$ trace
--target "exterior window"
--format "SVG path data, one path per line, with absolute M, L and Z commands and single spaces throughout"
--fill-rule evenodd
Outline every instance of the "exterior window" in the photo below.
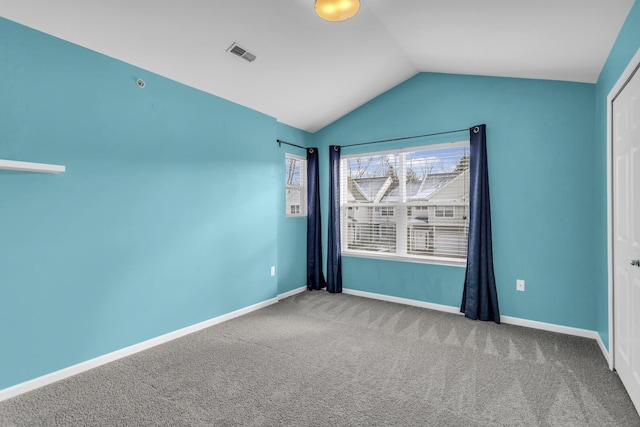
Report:
M 341 160 L 341 216 L 342 248 L 345 255 L 365 256 L 437 263 L 464 264 L 467 255 L 469 195 L 469 142 L 434 145 L 409 149 L 343 156 Z
M 435 217 L 440 218 L 453 218 L 454 216 L 454 211 L 455 207 L 453 206 L 436 206 L 435 209 Z
M 383 207 L 381 208 L 380 209 L 380 215 L 383 216 L 394 216 L 393 207 Z
M 285 156 L 285 177 L 286 199 L 286 216 L 293 217 L 307 217 L 307 163 L 306 158 L 287 153 Z

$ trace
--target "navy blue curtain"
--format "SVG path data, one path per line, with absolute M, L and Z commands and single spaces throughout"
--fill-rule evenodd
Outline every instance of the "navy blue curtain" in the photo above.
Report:
M 488 171 L 486 144 L 486 125 L 483 124 L 470 129 L 470 207 L 467 263 L 461 311 L 466 317 L 476 320 L 492 320 L 500 324 L 500 318 L 493 266 L 490 205 Z
M 318 290 L 327 286 L 326 284 L 322 268 L 321 218 L 320 205 L 319 182 L 318 157 L 318 152 L 316 148 L 309 148 L 307 151 L 307 198 L 308 204 L 307 227 L 307 290 Z
M 329 206 L 328 248 L 327 261 L 327 290 L 332 293 L 342 293 L 342 287 L 341 251 L 340 234 L 340 146 L 330 146 L 330 183 Z

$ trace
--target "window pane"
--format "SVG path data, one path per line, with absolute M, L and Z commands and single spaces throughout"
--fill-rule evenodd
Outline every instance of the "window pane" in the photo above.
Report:
M 286 191 L 287 206 L 289 206 L 289 213 L 294 214 L 299 213 L 299 209 L 301 201 L 300 200 L 300 190 L 296 188 L 297 189 L 292 189 L 288 188 Z M 297 213 L 296 210 L 294 207 L 297 207 Z
M 421 201 L 436 196 L 441 199 L 446 195 L 440 190 L 446 186 L 462 172 L 467 171 L 469 166 L 468 146 L 448 147 L 407 153 L 406 167 L 407 201 Z M 445 192 L 454 199 L 463 199 L 466 194 L 461 194 L 456 190 Z
M 347 251 L 381 253 L 400 256 L 461 260 L 466 259 L 468 234 L 469 144 L 443 144 L 438 146 L 423 147 L 416 150 L 343 157 L 341 179 L 343 214 L 342 220 L 343 244 Z
M 306 159 L 302 157 L 289 154 L 285 154 L 285 183 L 286 199 L 285 212 L 287 216 L 307 216 L 306 186 L 307 184 L 306 169 Z
M 286 173 L 286 185 L 300 185 L 301 183 L 300 164 L 300 160 L 295 158 L 287 157 L 285 165 Z
M 379 203 L 383 201 L 388 202 L 388 193 L 393 187 L 397 187 L 398 181 L 398 177 L 397 173 L 399 158 L 399 154 L 388 154 L 390 155 L 373 156 L 352 158 L 346 159 L 346 176 L 348 180 L 349 192 L 349 197 L 356 201 L 363 203 Z
M 383 217 L 381 210 L 370 207 L 361 207 L 363 208 L 348 209 L 347 233 L 349 234 L 348 243 L 348 249 L 372 251 L 373 252 L 384 252 L 391 253 L 395 252 L 396 234 L 396 229 L 395 218 L 393 214 L 393 207 L 390 211 L 386 211 Z
M 444 207 L 425 204 L 421 206 L 413 206 L 408 209 L 408 254 L 434 256 L 461 259 L 466 259 L 468 236 L 467 206 L 448 206 Z M 456 218 L 455 220 L 446 221 L 440 218 Z M 433 217 L 429 217 L 429 211 L 436 213 Z M 440 217 L 438 213 L 451 216 L 444 216 Z

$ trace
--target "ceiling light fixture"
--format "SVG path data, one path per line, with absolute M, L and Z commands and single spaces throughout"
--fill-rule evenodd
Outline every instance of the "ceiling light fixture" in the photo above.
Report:
M 315 10 L 318 15 L 325 20 L 334 22 L 343 21 L 351 18 L 356 15 L 360 8 L 360 0 L 315 0 Z

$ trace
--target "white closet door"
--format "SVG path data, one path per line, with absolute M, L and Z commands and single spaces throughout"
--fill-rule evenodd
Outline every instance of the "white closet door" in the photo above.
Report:
M 615 99 L 613 103 L 613 225 L 614 330 L 614 363 L 620 377 L 637 409 L 640 409 L 640 71 L 637 71 Z

